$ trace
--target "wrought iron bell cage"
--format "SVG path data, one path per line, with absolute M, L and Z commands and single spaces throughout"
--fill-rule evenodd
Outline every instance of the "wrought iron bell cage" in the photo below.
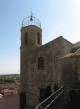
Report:
M 34 25 L 40 28 L 41 28 L 41 24 L 39 20 L 40 19 L 38 19 L 32 15 L 31 16 L 24 18 L 22 22 L 22 27 L 25 27 L 30 25 Z

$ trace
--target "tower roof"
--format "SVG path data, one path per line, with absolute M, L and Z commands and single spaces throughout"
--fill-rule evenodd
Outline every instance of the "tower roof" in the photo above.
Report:
M 30 25 L 34 25 L 40 28 L 41 28 L 41 24 L 39 20 L 40 19 L 38 19 L 34 16 L 33 16 L 31 12 L 31 15 L 23 19 L 22 23 L 22 27 L 25 27 Z

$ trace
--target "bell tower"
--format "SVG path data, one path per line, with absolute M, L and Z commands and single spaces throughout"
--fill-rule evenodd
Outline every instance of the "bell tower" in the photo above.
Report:
M 28 17 L 23 19 L 22 23 L 21 32 L 21 40 L 20 55 L 20 109 L 25 109 L 27 105 L 28 109 L 32 107 L 30 107 L 31 105 L 30 100 L 31 100 L 30 98 L 31 94 L 29 94 L 30 90 L 29 92 L 30 84 L 29 86 L 30 82 L 30 77 L 31 79 L 30 74 L 29 68 L 30 70 L 29 63 L 31 60 L 29 57 L 30 57 L 30 56 L 36 48 L 41 46 L 42 44 L 42 33 L 41 24 L 39 20 L 35 17 L 32 15 Z
M 29 50 L 36 49 L 34 48 L 38 47 L 42 45 L 42 31 L 40 21 L 32 15 L 31 16 L 24 19 L 23 19 L 21 31 L 21 47 L 23 48 L 27 48 L 27 51 L 29 47 Z

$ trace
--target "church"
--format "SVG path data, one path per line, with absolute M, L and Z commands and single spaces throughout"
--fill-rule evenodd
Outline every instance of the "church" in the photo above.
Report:
M 63 36 L 60 36 L 53 40 L 43 45 L 42 42 L 42 30 L 40 21 L 35 17 L 31 15 L 23 20 L 21 30 L 21 38 L 20 57 L 20 98 L 20 104 L 21 109 L 34 109 L 37 105 L 43 101 L 53 93 L 61 87 L 64 86 L 65 93 L 64 96 L 64 100 L 67 101 L 69 100 L 69 96 L 68 98 L 69 92 L 73 89 L 79 89 L 80 87 L 80 42 L 74 44 L 65 39 Z

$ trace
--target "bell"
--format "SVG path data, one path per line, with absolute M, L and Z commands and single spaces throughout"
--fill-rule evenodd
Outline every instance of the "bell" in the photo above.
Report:
M 31 14 L 30 21 L 33 21 L 33 16 Z

